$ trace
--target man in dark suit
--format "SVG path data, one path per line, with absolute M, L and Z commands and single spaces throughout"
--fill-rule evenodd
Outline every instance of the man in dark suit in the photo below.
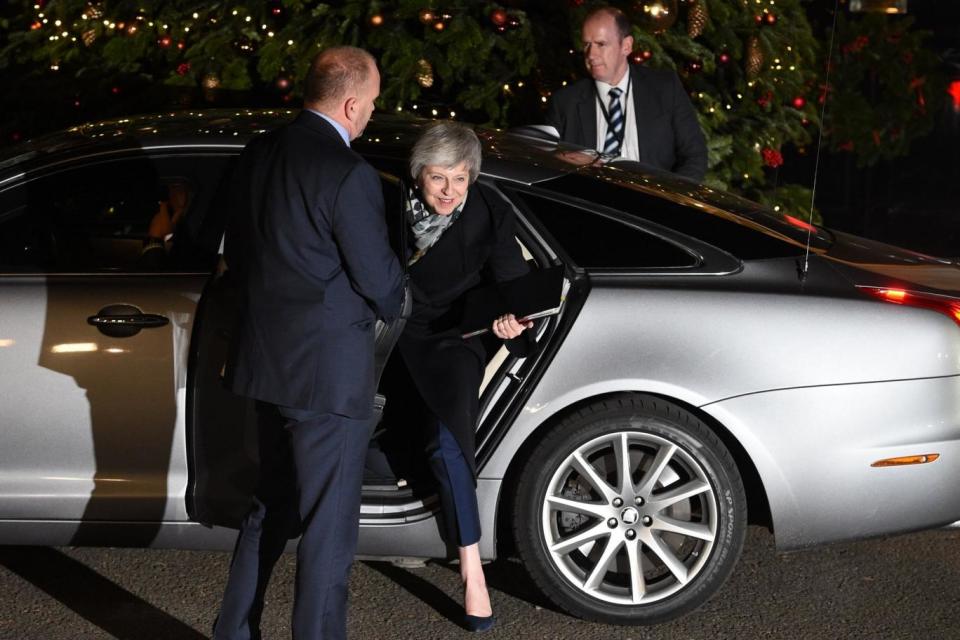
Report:
M 556 92 L 551 98 L 546 121 L 558 130 L 561 140 L 670 171 L 700 181 L 705 176 L 707 162 L 706 144 L 693 107 L 675 72 L 630 65 L 628 61 L 634 43 L 629 23 L 622 11 L 611 7 L 603 7 L 588 14 L 581 28 L 586 67 L 593 79 L 583 79 Z
M 325 50 L 314 59 L 306 80 L 304 109 L 292 123 L 250 141 L 238 160 L 233 208 L 227 227 L 225 254 L 229 277 L 236 277 L 244 300 L 226 377 L 234 393 L 261 401 L 260 478 L 252 508 L 241 525 L 214 639 L 258 638 L 263 597 L 272 568 L 289 538 L 301 535 L 297 553 L 297 574 L 292 629 L 294 639 L 345 638 L 348 577 L 356 546 L 364 458 L 373 424 L 375 321 L 399 315 L 402 301 L 402 270 L 388 243 L 381 186 L 377 172 L 350 148 L 350 141 L 361 134 L 373 110 L 381 79 L 370 54 L 350 46 Z

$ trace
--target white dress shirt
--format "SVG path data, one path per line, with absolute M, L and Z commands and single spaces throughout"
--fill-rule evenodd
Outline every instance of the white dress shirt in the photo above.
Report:
M 628 93 L 630 81 L 630 73 L 628 69 L 618 84 L 613 85 L 597 80 L 595 84 L 600 98 L 603 102 L 603 109 L 598 104 L 596 111 L 596 124 L 597 134 L 596 149 L 603 152 L 608 126 L 603 110 L 606 109 L 609 113 L 610 89 L 614 86 L 619 87 L 622 92 L 620 98 L 621 108 L 624 112 L 624 139 L 621 146 L 620 157 L 625 159 L 639 160 L 639 147 L 637 133 L 637 127 L 632 90 Z

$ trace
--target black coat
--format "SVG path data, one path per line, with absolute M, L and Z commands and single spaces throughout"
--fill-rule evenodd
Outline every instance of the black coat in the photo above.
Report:
M 704 137 L 691 102 L 676 73 L 668 70 L 658 70 L 630 65 L 631 91 L 636 119 L 640 162 L 701 181 L 707 169 L 707 151 Z M 548 108 L 547 123 L 557 128 L 561 140 L 592 149 L 597 146 L 597 102 L 594 79 L 586 77 L 554 93 Z
M 360 419 L 372 416 L 374 394 L 374 333 L 376 316 L 388 319 L 399 314 L 402 297 L 402 268 L 388 243 L 381 184 L 376 170 L 347 146 L 332 125 L 316 114 L 304 111 L 290 124 L 250 141 L 238 160 L 231 217 L 228 221 L 225 254 L 230 276 L 238 278 L 244 307 L 232 346 L 228 376 L 234 393 L 283 406 L 321 411 Z
M 414 301 L 412 314 L 399 341 L 399 349 L 416 388 L 431 413 L 448 427 L 456 438 L 466 459 L 475 473 L 475 432 L 479 409 L 478 393 L 486 362 L 485 350 L 479 336 L 464 340 L 458 327 L 465 295 L 469 290 L 488 282 L 503 282 L 522 276 L 530 270 L 515 239 L 513 210 L 500 196 L 483 185 L 475 184 L 469 189 L 465 206 L 459 217 L 421 259 L 409 268 L 410 283 Z M 532 332 L 525 331 L 521 336 L 505 344 L 515 355 L 526 355 L 532 345 Z

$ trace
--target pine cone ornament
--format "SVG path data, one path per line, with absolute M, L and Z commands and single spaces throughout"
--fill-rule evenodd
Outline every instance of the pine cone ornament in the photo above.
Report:
M 416 77 L 419 84 L 425 88 L 429 88 L 433 86 L 434 82 L 434 73 L 432 65 L 425 59 L 420 59 L 418 62 L 418 69 Z
M 708 17 L 708 11 L 704 0 L 692 0 L 688 9 L 687 16 L 687 33 L 690 38 L 697 38 L 703 33 Z
M 757 36 L 751 36 L 747 43 L 745 58 L 745 71 L 748 77 L 755 77 L 761 70 L 763 62 L 763 56 Z

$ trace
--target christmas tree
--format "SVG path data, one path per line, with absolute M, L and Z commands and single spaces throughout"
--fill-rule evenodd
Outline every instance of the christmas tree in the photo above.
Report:
M 214 105 L 241 100 L 253 105 L 294 105 L 306 67 L 315 52 L 335 44 L 352 44 L 371 50 L 380 61 L 383 79 L 380 108 L 503 126 L 541 122 L 551 92 L 584 74 L 578 29 L 585 13 L 599 3 L 582 0 L 502 0 L 503 4 L 462 0 L 345 0 L 337 3 L 312 0 L 251 0 L 231 2 L 98 0 L 19 0 L 0 9 L 0 67 L 16 86 L 40 88 L 41 92 L 7 92 L 1 105 L 7 114 L 2 133 L 7 141 L 44 126 L 51 128 L 91 117 L 180 106 Z M 708 183 L 802 215 L 810 206 L 807 188 L 777 184 L 785 149 L 805 150 L 819 127 L 818 98 L 824 93 L 818 45 L 800 0 L 637 0 L 608 3 L 623 9 L 635 25 L 633 63 L 675 69 L 692 97 L 709 144 Z M 836 148 L 844 148 L 847 123 L 834 119 L 831 140 Z M 48 115 L 42 123 L 32 120 L 40 111 Z

